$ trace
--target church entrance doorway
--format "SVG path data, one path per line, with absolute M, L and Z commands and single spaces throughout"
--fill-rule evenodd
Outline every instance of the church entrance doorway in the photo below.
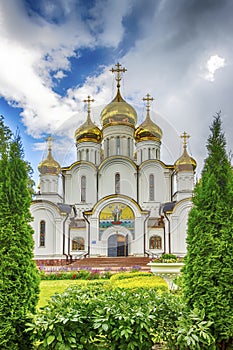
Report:
M 119 234 L 114 234 L 110 236 L 108 240 L 108 255 L 109 257 L 113 257 L 128 256 L 128 236 L 126 236 Z

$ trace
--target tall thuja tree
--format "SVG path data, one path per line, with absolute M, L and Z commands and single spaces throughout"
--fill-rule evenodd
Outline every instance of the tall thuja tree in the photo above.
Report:
M 1 147 L 0 162 L 0 326 L 0 349 L 6 350 L 27 349 L 31 349 L 30 334 L 25 331 L 28 315 L 35 312 L 39 290 L 39 281 L 38 272 L 33 257 L 33 232 L 30 222 L 32 219 L 29 209 L 31 201 L 31 197 L 28 185 L 28 164 L 23 159 L 23 152 L 20 137 L 17 135 L 12 139 L 10 129 L 4 126 L 3 119 L 0 122 Z
M 211 331 L 216 340 L 216 349 L 230 349 L 233 343 L 233 241 L 233 171 L 228 157 L 226 151 L 226 142 L 224 134 L 222 131 L 220 113 L 214 119 L 210 129 L 211 132 L 207 142 L 208 157 L 205 162 L 201 178 L 194 191 L 193 202 L 193 207 L 190 213 L 188 222 L 187 253 L 184 270 L 184 297 L 188 307 L 191 310 L 195 308 L 205 311 L 206 319 L 212 322 Z

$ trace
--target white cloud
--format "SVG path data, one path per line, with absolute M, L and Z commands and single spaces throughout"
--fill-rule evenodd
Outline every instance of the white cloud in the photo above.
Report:
M 205 68 L 207 70 L 203 76 L 206 80 L 208 80 L 212 82 L 215 80 L 215 72 L 219 69 L 225 67 L 226 63 L 226 62 L 225 58 L 219 56 L 218 54 L 210 56 L 210 57 L 207 62 Z

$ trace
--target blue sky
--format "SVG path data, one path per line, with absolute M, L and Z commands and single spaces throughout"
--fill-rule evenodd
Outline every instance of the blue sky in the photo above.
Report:
M 51 133 L 54 138 L 54 156 L 64 167 L 75 160 L 75 148 L 74 133 L 76 129 L 86 118 L 85 106 L 82 101 L 90 94 L 95 100 L 92 107 L 92 118 L 98 125 L 100 111 L 113 97 L 115 93 L 114 77 L 109 70 L 119 61 L 127 70 L 122 81 L 122 93 L 125 99 L 137 109 L 139 123 L 145 118 L 145 106 L 141 99 L 149 92 L 155 99 L 152 108 L 152 118 L 163 130 L 162 161 L 172 164 L 180 155 L 182 147 L 179 135 L 185 131 L 192 136 L 189 141 L 189 151 L 198 163 L 198 172 L 200 173 L 206 153 L 205 145 L 213 115 L 221 109 L 224 130 L 226 134 L 229 152 L 233 147 L 232 97 L 233 85 L 233 22 L 231 17 L 233 12 L 233 2 L 229 0 L 100 0 L 9 0 L 0 2 L 0 114 L 4 115 L 6 123 L 14 131 L 19 128 L 23 141 L 26 157 L 34 169 L 34 181 L 38 181 L 37 165 L 46 154 L 45 138 Z

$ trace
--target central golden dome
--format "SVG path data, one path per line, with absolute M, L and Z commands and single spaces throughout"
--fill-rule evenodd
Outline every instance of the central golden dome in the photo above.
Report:
M 134 127 L 136 127 L 135 126 L 137 122 L 137 114 L 134 108 L 123 99 L 121 95 L 119 90 L 118 90 L 117 94 L 113 101 L 106 106 L 101 113 L 101 123 L 104 128 L 108 125 L 122 124 L 127 125 Z
M 128 69 L 123 68 L 120 63 L 117 63 L 115 68 L 111 68 L 111 72 L 116 74 L 117 88 L 117 93 L 113 101 L 106 106 L 101 113 L 101 123 L 103 127 L 120 124 L 122 125 L 126 125 L 130 126 L 134 128 L 137 122 L 137 114 L 134 108 L 123 99 L 120 92 L 120 82 L 122 78 L 120 73 L 125 73 Z

